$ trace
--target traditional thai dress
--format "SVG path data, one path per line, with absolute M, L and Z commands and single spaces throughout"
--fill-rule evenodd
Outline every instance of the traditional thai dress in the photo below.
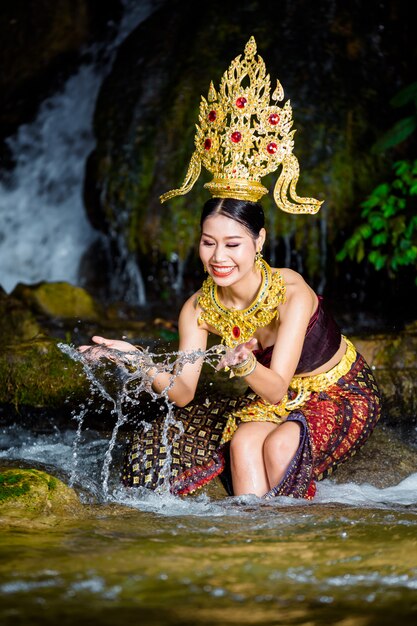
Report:
M 272 405 L 267 403 L 249 389 L 243 396 L 216 399 L 175 409 L 172 422 L 167 425 L 163 416 L 134 433 L 125 457 L 122 478 L 125 487 L 141 486 L 155 489 L 167 481 L 173 494 L 185 495 L 194 492 L 219 475 L 227 493 L 233 495 L 229 463 L 229 446 L 231 438 L 242 421 L 270 421 L 280 425 L 284 420 L 297 422 L 300 426 L 299 446 L 283 478 L 263 497 L 287 496 L 312 499 L 316 491 L 316 481 L 330 475 L 338 465 L 350 458 L 365 442 L 372 432 L 380 416 L 381 400 L 379 389 L 372 370 L 346 337 L 347 350 L 340 362 L 328 372 L 312 376 L 302 376 L 303 372 L 313 371 L 328 361 L 339 349 L 342 335 L 333 317 L 326 308 L 323 298 L 319 297 L 319 304 L 308 326 L 300 360 L 286 396 L 278 405 Z M 236 323 L 236 315 L 232 320 L 215 296 L 215 285 L 210 278 L 205 281 L 200 300 L 203 320 L 208 318 L 228 345 L 239 342 L 241 331 L 245 342 L 256 328 L 269 323 L 267 315 L 262 319 L 262 310 L 276 311 L 277 303 L 285 301 L 285 286 L 281 275 L 276 273 L 266 278 L 255 302 L 260 311 L 253 311 L 255 304 L 243 312 L 247 316 Z M 262 365 L 269 367 L 273 350 L 272 346 L 253 352 Z M 255 315 L 255 328 L 250 327 Z

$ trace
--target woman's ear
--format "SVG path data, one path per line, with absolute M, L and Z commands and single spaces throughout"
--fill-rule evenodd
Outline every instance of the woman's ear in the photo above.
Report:
M 256 246 L 258 251 L 262 250 L 262 248 L 265 242 L 266 236 L 266 232 L 265 228 L 262 228 L 259 233 L 259 235 L 256 241 Z

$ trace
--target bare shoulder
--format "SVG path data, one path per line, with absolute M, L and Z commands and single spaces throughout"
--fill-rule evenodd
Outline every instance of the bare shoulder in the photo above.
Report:
M 295 287 L 299 286 L 301 288 L 305 287 L 309 287 L 302 275 L 296 271 L 289 268 L 282 268 L 277 270 L 283 278 L 284 282 L 287 287 Z
M 184 303 L 181 309 L 180 314 L 180 319 L 183 318 L 189 319 L 192 318 L 197 318 L 201 312 L 201 308 L 198 303 L 199 296 L 201 295 L 201 289 L 200 289 L 189 297 Z
M 318 302 L 316 293 L 305 280 L 301 274 L 296 271 L 289 268 L 283 268 L 277 271 L 281 273 L 286 289 L 286 304 L 283 305 L 283 309 L 292 308 L 288 306 L 291 302 L 305 307 L 312 312 L 314 312 Z

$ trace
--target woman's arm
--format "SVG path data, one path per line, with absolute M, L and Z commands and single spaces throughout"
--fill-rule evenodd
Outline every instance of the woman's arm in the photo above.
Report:
M 168 397 L 171 401 L 179 406 L 185 406 L 194 398 L 204 358 L 200 357 L 194 362 L 185 363 L 177 376 L 175 372 L 175 363 L 173 372 L 158 372 L 157 367 L 149 366 L 149 357 L 147 362 L 146 374 L 152 382 L 152 387 L 156 393 L 161 393 L 168 388 Z M 197 307 L 197 293 L 185 301 L 179 317 L 179 352 L 185 352 L 205 351 L 207 344 L 208 330 L 201 328 L 198 324 L 199 309 Z M 134 365 L 140 363 L 140 350 L 128 342 L 95 336 L 91 339 L 95 345 L 82 345 L 78 349 L 87 359 L 96 360 L 103 357 L 116 361 L 125 359 Z M 117 351 L 123 355 L 115 355 L 113 351 Z
M 198 324 L 198 319 L 199 311 L 197 308 L 197 296 L 193 295 L 183 306 L 179 318 L 179 351 L 184 353 L 198 351 L 204 351 L 207 345 L 208 331 L 202 328 Z M 171 388 L 168 392 L 168 398 L 178 406 L 184 406 L 190 402 L 194 397 L 203 364 L 203 356 L 194 362 L 186 363 L 183 367 L 181 372 L 175 379 Z M 173 375 L 169 373 L 156 374 L 152 384 L 154 390 L 159 393 L 172 383 Z

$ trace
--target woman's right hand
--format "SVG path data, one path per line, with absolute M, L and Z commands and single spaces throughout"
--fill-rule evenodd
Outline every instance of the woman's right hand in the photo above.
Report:
M 139 351 L 139 349 L 128 342 L 121 340 L 109 339 L 99 336 L 93 336 L 92 341 L 97 345 L 82 345 L 78 347 L 78 351 L 85 355 L 86 358 L 94 360 L 98 359 L 104 356 L 112 360 L 118 360 L 115 358 L 112 359 L 110 350 L 113 350 L 121 352 L 132 352 Z

